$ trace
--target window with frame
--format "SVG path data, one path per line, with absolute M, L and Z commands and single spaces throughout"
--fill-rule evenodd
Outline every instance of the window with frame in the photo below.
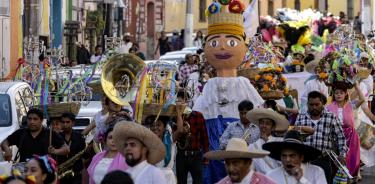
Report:
M 201 22 L 205 22 L 206 20 L 205 9 L 206 11 L 206 0 L 199 0 L 199 21 Z
M 1 0 L 0 3 L 0 15 L 10 16 L 10 0 Z
M 15 99 L 16 105 L 16 109 L 18 121 L 18 122 L 21 126 L 22 120 L 22 118 L 27 115 L 27 111 L 23 97 L 24 96 L 19 93 L 21 92 L 16 92 Z

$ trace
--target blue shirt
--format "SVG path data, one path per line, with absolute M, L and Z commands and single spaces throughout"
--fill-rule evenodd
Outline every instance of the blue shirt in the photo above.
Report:
M 257 141 L 260 137 L 260 132 L 259 127 L 252 123 L 245 129 L 244 125 L 239 121 L 237 121 L 229 124 L 220 138 L 220 149 L 224 150 L 230 138 L 242 138 L 245 132 L 246 132 L 246 136 L 247 135 L 245 139 L 248 145 Z

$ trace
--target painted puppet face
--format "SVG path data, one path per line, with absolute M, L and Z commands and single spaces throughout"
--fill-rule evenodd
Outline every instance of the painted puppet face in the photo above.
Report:
M 226 70 L 235 69 L 241 64 L 243 60 L 247 50 L 244 39 L 240 36 L 228 34 L 214 34 L 207 37 L 205 47 L 204 46 L 205 55 L 209 64 L 210 64 L 217 70 Z

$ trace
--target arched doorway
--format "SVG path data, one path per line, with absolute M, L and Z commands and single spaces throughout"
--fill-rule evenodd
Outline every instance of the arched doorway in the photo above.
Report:
M 147 5 L 147 38 L 146 42 L 147 46 L 147 58 L 152 58 L 154 57 L 155 41 L 154 37 L 155 35 L 155 6 L 153 2 L 149 2 Z

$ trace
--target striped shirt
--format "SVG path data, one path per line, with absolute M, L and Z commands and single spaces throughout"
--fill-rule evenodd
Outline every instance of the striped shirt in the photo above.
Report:
M 257 141 L 260 137 L 260 132 L 259 127 L 252 123 L 246 128 L 244 126 L 240 121 L 237 121 L 229 124 L 220 138 L 220 149 L 225 149 L 229 139 L 234 138 L 242 138 L 245 132 L 246 132 L 246 139 L 245 139 L 248 145 Z
M 332 113 L 327 111 L 328 110 L 323 110 L 322 114 L 320 119 L 316 121 L 311 119 L 308 113 L 298 115 L 297 119 L 295 123 L 296 126 L 309 126 L 315 129 L 314 134 L 307 137 L 305 141 L 305 144 L 309 145 L 318 149 L 322 151 L 322 152 L 327 151 L 332 151 L 336 152 L 335 148 L 337 147 L 340 155 L 338 156 L 345 156 L 348 149 L 346 143 L 346 141 L 343 130 L 341 126 L 340 122 L 336 116 Z

